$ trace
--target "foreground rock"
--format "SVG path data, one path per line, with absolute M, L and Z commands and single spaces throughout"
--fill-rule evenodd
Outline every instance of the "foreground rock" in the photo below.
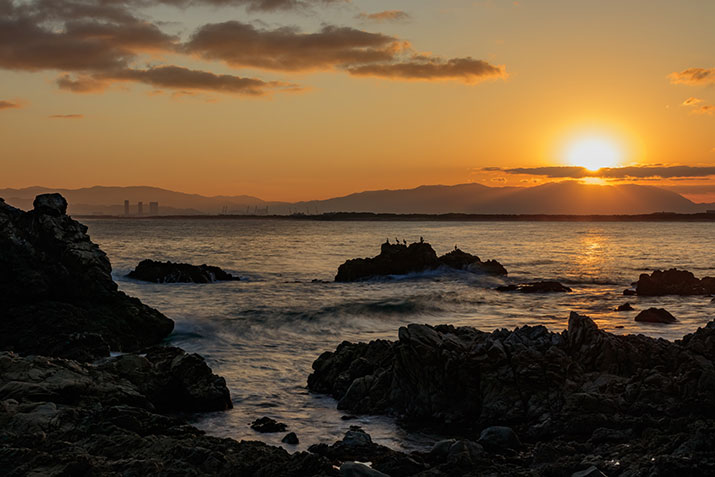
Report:
M 135 269 L 128 274 L 128 277 L 139 280 L 158 283 L 211 283 L 217 281 L 237 281 L 241 279 L 234 276 L 215 266 L 211 266 L 204 264 L 199 266 L 183 263 L 175 263 L 170 261 L 162 262 L 146 259 L 140 262 Z
M 210 437 L 179 419 L 157 413 L 166 407 L 179 411 L 194 411 L 199 398 L 194 380 L 195 367 L 177 364 L 193 355 L 177 354 L 171 361 L 177 368 L 169 385 L 175 391 L 176 401 L 168 403 L 166 392 L 154 392 L 167 386 L 161 372 L 169 356 L 147 354 L 148 364 L 132 367 L 126 358 L 108 360 L 100 367 L 57 358 L 24 357 L 4 351 L 0 355 L 0 468 L 4 476 L 47 475 L 167 475 L 326 476 L 338 475 L 327 459 L 303 452 L 291 454 L 282 449 L 257 442 L 241 442 Z M 211 389 L 206 392 L 207 403 L 213 402 Z M 136 367 L 155 370 L 144 373 L 137 371 Z M 193 396 L 187 400 L 179 396 Z
M 542 282 L 527 283 L 525 284 L 500 286 L 496 288 L 497 291 L 506 292 L 535 293 L 565 293 L 570 292 L 573 290 L 555 281 L 540 281 Z
M 670 323 L 674 323 L 678 321 L 671 313 L 666 310 L 662 308 L 650 308 L 640 312 L 635 318 L 634 320 L 638 322 L 661 323 L 669 324 Z
M 715 321 L 674 343 L 638 335 L 617 336 L 600 330 L 590 318 L 572 313 L 567 331 L 554 333 L 539 325 L 485 333 L 466 327 L 411 325 L 400 329 L 398 342 L 342 343 L 335 352 L 326 352 L 315 361 L 308 385 L 312 391 L 330 394 L 338 400 L 338 408 L 356 413 L 393 414 L 408 426 L 427 428 L 475 441 L 483 430 L 491 426 L 509 426 L 526 447 L 512 457 L 520 471 L 553 475 L 569 475 L 595 465 L 606 474 L 651 475 L 707 475 L 715 469 L 715 351 Z
M 60 194 L 44 194 L 36 197 L 33 211 L 24 212 L 0 201 L 0 349 L 88 360 L 107 355 L 109 350 L 130 351 L 158 343 L 172 331 L 174 323 L 156 310 L 119 291 L 111 276 L 111 265 L 105 254 L 90 239 L 85 226 L 66 216 L 66 200 Z
M 654 271 L 651 275 L 645 274 L 641 274 L 636 285 L 636 294 L 644 296 L 683 295 L 700 295 L 715 294 L 715 277 L 705 277 L 701 279 L 696 278 L 693 273 L 683 270 L 671 269 L 664 271 Z
M 381 245 L 381 252 L 378 256 L 370 258 L 348 260 L 339 267 L 335 282 L 352 282 L 381 276 L 398 275 L 422 272 L 436 269 L 442 266 L 454 269 L 480 273 L 499 275 L 506 275 L 508 271 L 496 260 L 481 261 L 479 257 L 456 249 L 440 257 L 439 258 L 429 243 L 423 242 L 412 243 L 408 246 L 399 243 L 393 244 L 386 242 Z

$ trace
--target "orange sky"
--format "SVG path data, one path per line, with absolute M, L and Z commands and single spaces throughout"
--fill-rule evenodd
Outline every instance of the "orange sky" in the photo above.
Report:
M 158 0 L 149 8 L 138 8 L 138 0 L 125 0 L 86 15 L 76 8 L 94 0 L 57 0 L 52 4 L 75 8 L 72 14 L 32 7 L 39 1 L 0 0 L 0 188 L 39 185 L 74 188 L 95 185 L 150 185 L 208 195 L 251 194 L 270 201 L 324 198 L 367 189 L 414 187 L 421 184 L 479 182 L 489 185 L 526 185 L 559 178 L 538 168 L 580 165 L 565 157 L 568 143 L 594 137 L 618 150 L 618 166 L 649 167 L 656 175 L 647 177 L 634 168 L 627 175 L 612 171 L 609 179 L 671 186 L 697 200 L 715 201 L 715 112 L 715 28 L 715 1 L 503 1 L 363 0 L 322 2 L 306 0 L 301 8 L 287 8 L 295 2 L 272 2 L 282 8 L 266 10 L 263 0 L 230 0 L 218 8 L 203 0 L 181 10 Z M 560 169 L 556 176 L 571 177 Z

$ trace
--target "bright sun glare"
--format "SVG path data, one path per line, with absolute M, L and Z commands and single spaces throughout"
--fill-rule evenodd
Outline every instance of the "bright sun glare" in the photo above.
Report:
M 616 144 L 607 139 L 596 137 L 590 137 L 586 138 L 580 138 L 575 140 L 569 144 L 566 150 L 566 160 L 570 165 L 583 167 L 589 170 L 594 171 L 606 167 L 613 167 L 618 165 L 621 160 L 621 154 Z

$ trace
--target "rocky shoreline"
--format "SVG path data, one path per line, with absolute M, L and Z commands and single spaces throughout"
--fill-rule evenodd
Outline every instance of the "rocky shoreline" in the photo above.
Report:
M 326 352 L 316 360 L 308 384 L 311 391 L 329 394 L 338 401 L 338 408 L 353 413 L 395 415 L 406 427 L 431 429 L 454 438 L 479 465 L 477 474 L 493 472 L 499 475 L 571 475 L 592 464 L 607 475 L 713 475 L 715 467 L 715 321 L 676 342 L 636 335 L 617 336 L 600 330 L 590 318 L 572 312 L 566 332 L 552 333 L 542 326 L 529 326 L 486 333 L 467 327 L 412 325 L 401 328 L 397 342 L 343 343 L 333 352 Z M 484 445 L 483 432 L 494 426 L 504 426 L 517 435 L 524 446 Z M 438 465 L 428 475 L 457 475 L 451 467 Z M 434 462 L 423 456 L 425 466 Z
M 539 325 L 485 333 L 469 327 L 411 325 L 399 329 L 398 342 L 345 343 L 315 360 L 307 388 L 336 398 L 339 408 L 354 414 L 384 414 L 394 416 L 406 427 L 440 432 L 445 437 L 428 452 L 402 453 L 375 443 L 360 427 L 352 427 L 338 443 L 310 445 L 308 452 L 294 452 L 257 442 L 212 437 L 186 423 L 189 413 L 230 410 L 232 402 L 225 380 L 213 373 L 202 357 L 163 344 L 174 323 L 159 312 L 118 291 L 107 256 L 89 239 L 86 227 L 66 215 L 66 201 L 57 194 L 38 195 L 32 211 L 24 212 L 0 202 L 0 475 L 88 475 L 405 476 L 436 477 L 447 476 L 516 475 L 573 476 L 714 475 L 715 466 L 715 321 L 675 342 L 636 336 L 616 336 L 598 329 L 590 318 L 572 313 L 567 331 L 554 333 Z M 382 246 L 393 270 L 437 266 L 502 274 L 500 267 L 458 250 L 438 258 L 427 243 Z M 362 280 L 377 262 L 355 262 L 346 276 Z M 281 424 L 262 417 L 253 423 L 271 432 L 285 432 Z M 296 443 L 301 436 L 287 434 L 284 439 Z M 424 259 L 409 265 L 411 253 Z

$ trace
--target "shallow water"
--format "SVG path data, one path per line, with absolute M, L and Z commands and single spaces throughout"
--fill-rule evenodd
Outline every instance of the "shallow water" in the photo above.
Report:
M 309 394 L 305 384 L 315 358 L 345 340 L 396 339 L 398 327 L 411 323 L 470 325 L 485 331 L 540 323 L 557 332 L 565 328 L 570 310 L 590 315 L 604 329 L 617 333 L 639 333 L 676 340 L 714 318 L 715 306 L 709 297 L 624 297 L 621 292 L 643 272 L 674 267 L 690 270 L 698 276 L 715 276 L 715 223 L 465 222 L 321 222 L 278 220 L 238 220 L 218 219 L 150 219 L 136 220 L 84 219 L 93 240 L 108 254 L 121 289 L 155 307 L 177 322 L 169 343 L 203 355 L 215 371 L 227 379 L 235 407 L 230 412 L 199 415 L 196 425 L 215 435 L 280 444 L 281 434 L 260 434 L 250 430 L 249 423 L 265 414 L 287 424 L 301 438 L 300 446 L 286 446 L 290 451 L 318 442 L 334 442 L 352 424 L 360 424 L 378 442 L 396 448 L 412 449 L 430 445 L 435 436 L 405 433 L 390 418 L 365 416 L 353 421 L 343 421 L 331 397 Z M 492 289 L 506 280 L 460 272 L 436 272 L 351 284 L 332 283 L 337 267 L 348 258 L 374 256 L 386 238 L 415 241 L 422 235 L 440 255 L 457 246 L 484 259 L 497 259 L 510 271 L 507 283 L 552 278 L 574 288 L 570 294 L 530 295 L 499 293 Z M 214 264 L 240 276 L 242 281 L 207 284 L 150 284 L 124 277 L 143 258 Z M 681 321 L 673 326 L 634 323 L 635 312 L 616 313 L 612 309 L 628 300 L 639 310 L 652 306 L 665 307 Z

